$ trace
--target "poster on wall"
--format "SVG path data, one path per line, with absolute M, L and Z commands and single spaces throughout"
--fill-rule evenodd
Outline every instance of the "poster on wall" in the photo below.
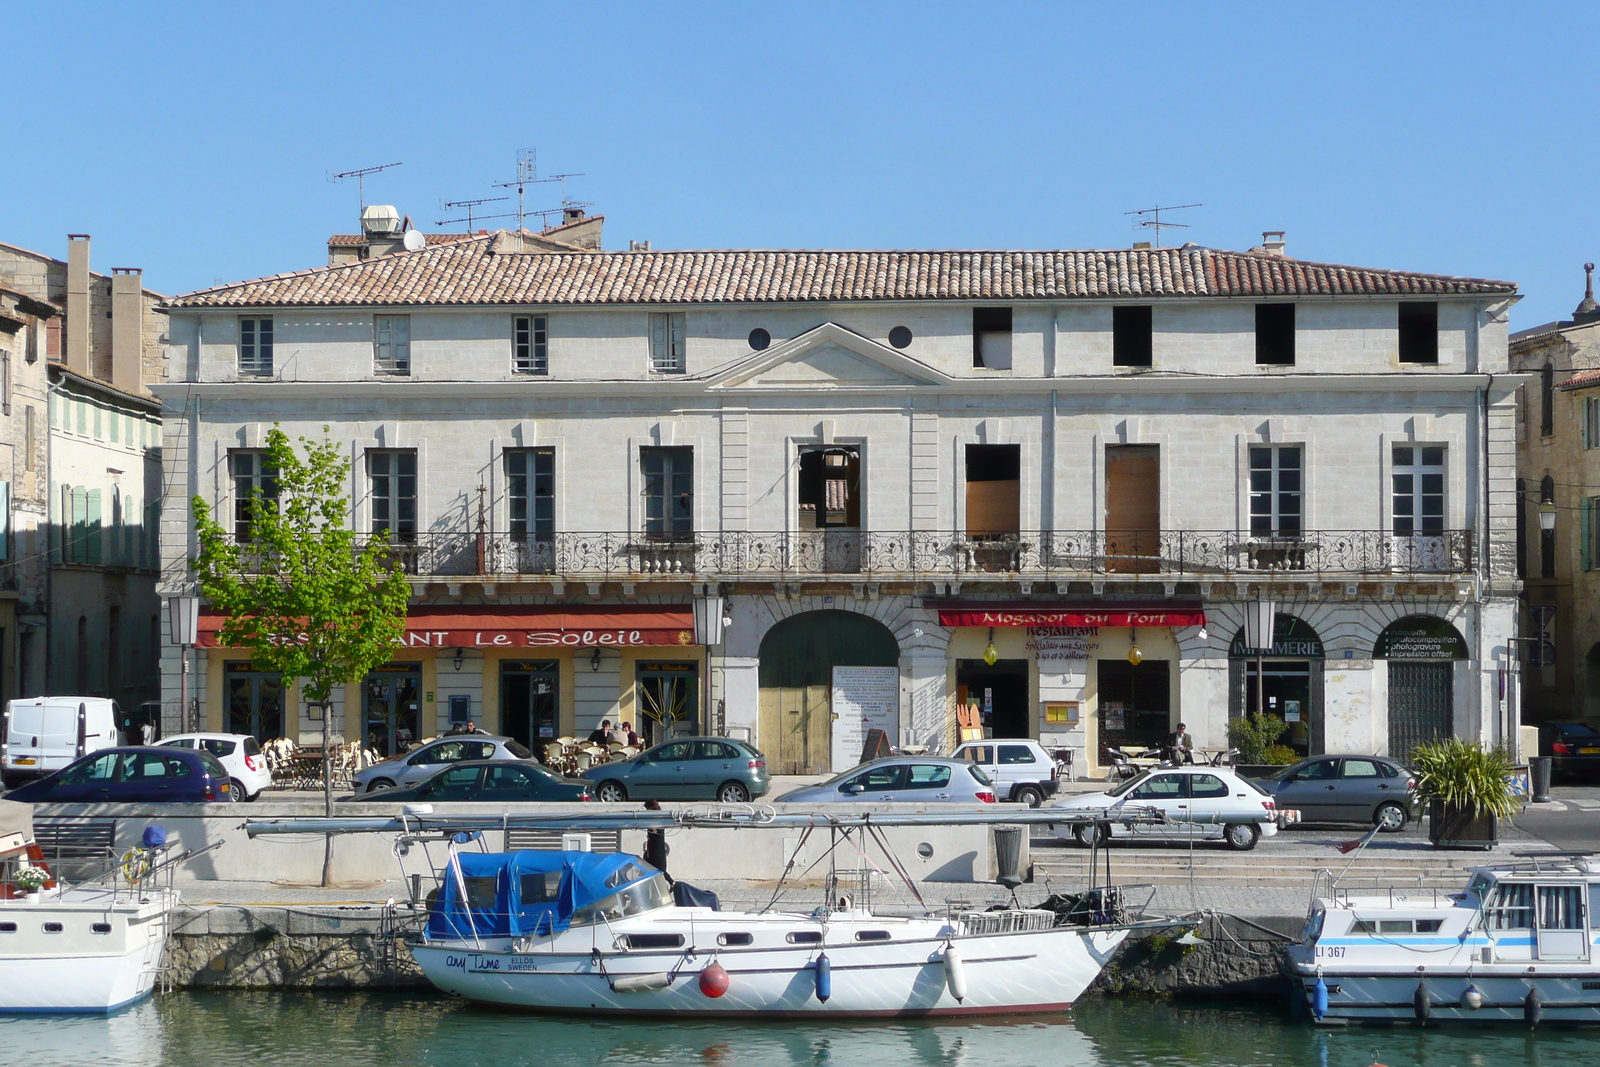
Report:
M 832 766 L 835 774 L 859 765 L 868 730 L 881 729 L 891 739 L 898 739 L 899 670 L 895 667 L 850 667 L 834 666 L 832 672 Z
M 1104 730 L 1124 730 L 1124 703 L 1115 701 L 1107 701 L 1101 705 L 1101 725 Z

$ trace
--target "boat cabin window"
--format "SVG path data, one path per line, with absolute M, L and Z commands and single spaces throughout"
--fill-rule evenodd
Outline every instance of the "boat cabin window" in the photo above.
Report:
M 877 941 L 885 941 L 890 940 L 890 935 L 888 931 L 884 930 L 863 930 L 856 933 L 854 938 L 858 941 L 868 942 Z
M 562 872 L 535 872 L 522 874 L 520 881 L 520 898 L 523 903 L 554 903 L 558 898 Z
M 612 872 L 605 880 L 606 887 L 613 888 L 633 882 L 643 878 L 654 872 L 645 870 L 635 864 L 628 864 Z
M 1491 930 L 1529 929 L 1532 925 L 1533 907 L 1533 886 L 1525 883 L 1503 883 L 1496 886 L 1484 909 L 1484 928 Z
M 1353 922 L 1350 933 L 1355 934 L 1377 934 L 1384 935 L 1438 932 L 1442 925 L 1442 919 L 1357 920 Z
M 18 928 L 16 922 L 0 922 L 0 933 L 15 933 Z
M 627 934 L 628 947 L 632 949 L 655 949 L 682 948 L 685 940 L 682 934 L 647 934 Z
M 1548 885 L 1538 887 L 1538 918 L 1541 929 L 1580 930 L 1584 929 L 1584 896 L 1582 887 L 1578 885 Z
M 472 909 L 493 909 L 496 904 L 498 879 L 496 875 L 484 877 L 467 877 L 463 879 L 466 888 L 468 904 Z
M 44 933 L 61 933 L 63 930 L 63 924 L 56 922 L 48 922 L 42 925 Z
M 111 924 L 103 922 L 92 923 L 91 929 L 94 934 L 110 934 L 112 929 Z
M 746 932 L 719 933 L 717 940 L 719 945 L 725 947 L 748 946 L 753 943 L 753 936 Z
M 572 925 L 577 926 L 615 920 L 653 910 L 670 906 L 672 902 L 671 892 L 660 873 L 627 887 L 619 892 L 575 911 L 571 921 Z
M 822 940 L 822 935 L 820 931 L 799 931 L 789 933 L 786 938 L 790 944 L 819 944 Z

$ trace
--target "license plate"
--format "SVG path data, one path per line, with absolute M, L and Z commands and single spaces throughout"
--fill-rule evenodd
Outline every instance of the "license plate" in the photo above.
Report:
M 18 758 L 14 760 L 14 764 L 19 766 L 26 765 L 35 765 L 37 761 L 33 758 Z
M 1600 748 L 1590 747 L 1592 748 L 1584 748 L 1580 749 L 1580 754 L 1589 755 L 1600 754 Z

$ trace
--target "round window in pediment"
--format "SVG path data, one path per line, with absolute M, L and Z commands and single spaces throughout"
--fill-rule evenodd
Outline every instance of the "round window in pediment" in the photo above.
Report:
M 751 349 L 758 351 L 766 349 L 771 344 L 771 335 L 766 329 L 757 327 L 748 334 L 748 342 Z
M 900 325 L 891 329 L 888 336 L 890 344 L 897 349 L 903 349 L 909 346 L 913 338 L 912 331 L 904 325 Z

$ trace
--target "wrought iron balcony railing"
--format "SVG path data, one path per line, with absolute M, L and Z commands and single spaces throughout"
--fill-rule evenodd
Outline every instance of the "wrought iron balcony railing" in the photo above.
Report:
M 1377 530 L 1309 531 L 1297 537 L 1260 537 L 1234 531 L 1169 530 L 1157 532 L 1045 531 L 979 536 L 953 532 L 808 530 L 783 532 L 719 531 L 667 537 L 611 532 L 519 536 L 482 532 L 427 532 L 388 548 L 409 575 L 444 579 L 546 576 L 579 580 L 694 578 L 769 580 L 858 576 L 878 580 L 1012 576 L 1028 580 L 1070 580 L 1122 575 L 1160 575 L 1194 579 L 1268 573 L 1339 577 L 1452 575 L 1471 571 L 1474 553 L 1471 532 L 1459 529 L 1405 537 Z

